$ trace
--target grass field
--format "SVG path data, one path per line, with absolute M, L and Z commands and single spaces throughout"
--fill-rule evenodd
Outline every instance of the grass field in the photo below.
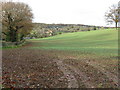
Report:
M 38 49 L 55 50 L 59 50 L 73 52 L 77 54 L 77 53 L 79 54 L 83 54 L 90 55 L 88 54 L 92 55 L 91 54 L 99 56 L 118 56 L 118 30 L 108 29 L 104 29 L 106 30 L 101 30 L 91 31 L 83 32 L 67 33 L 60 35 L 55 36 L 41 39 L 34 39 L 33 42 L 36 42 L 36 47 L 31 47 L 34 48 Z

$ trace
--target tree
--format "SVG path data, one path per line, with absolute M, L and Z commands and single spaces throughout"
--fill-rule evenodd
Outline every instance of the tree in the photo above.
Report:
M 113 24 L 111 23 L 115 22 L 115 26 L 117 30 L 119 19 L 120 14 L 119 16 L 120 8 L 117 6 L 119 5 L 114 5 L 110 7 L 108 12 L 105 13 L 106 20 L 107 22 Z
M 2 5 L 2 32 L 6 37 L 6 41 L 16 42 L 16 41 L 24 39 L 22 38 L 31 32 L 29 31 L 31 31 L 33 26 L 32 23 L 33 15 L 29 6 L 26 4 L 18 2 L 3 2 Z
M 119 20 L 118 24 L 120 27 L 120 0 L 118 3 L 118 8 Z

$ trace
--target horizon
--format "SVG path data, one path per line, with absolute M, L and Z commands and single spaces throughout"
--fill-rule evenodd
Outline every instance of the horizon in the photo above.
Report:
M 61 23 L 45 23 L 37 22 L 33 22 L 31 23 L 38 24 L 55 24 L 56 25 L 61 24 L 66 25 L 64 24 L 71 25 L 81 25 L 90 26 L 93 27 L 91 26 L 95 27 L 93 26 L 100 27 L 106 27 L 115 28 L 115 26 L 104 26 L 92 25 L 80 24 L 73 24 Z

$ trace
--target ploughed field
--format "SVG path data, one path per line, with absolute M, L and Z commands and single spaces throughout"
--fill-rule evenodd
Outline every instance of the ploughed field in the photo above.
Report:
M 36 39 L 28 40 L 26 45 L 16 48 L 9 48 L 3 49 L 2 64 L 2 69 L 3 87 L 6 88 L 59 88 L 117 88 L 118 86 L 118 30 L 107 29 L 105 30 L 98 30 L 94 31 L 82 32 L 69 33 L 41 39 Z

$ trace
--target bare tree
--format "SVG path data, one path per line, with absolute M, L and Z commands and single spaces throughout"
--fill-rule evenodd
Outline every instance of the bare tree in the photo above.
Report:
M 111 24 L 114 22 L 115 24 L 116 29 L 117 29 L 119 20 L 120 15 L 119 17 L 120 7 L 119 9 L 118 5 L 112 5 L 109 9 L 109 11 L 105 13 L 105 17 L 107 22 Z
M 30 30 L 31 32 L 32 26 L 32 21 L 33 15 L 29 6 L 23 3 L 17 2 L 3 2 L 2 5 L 2 28 L 3 26 L 2 31 L 2 33 L 6 36 L 6 40 L 8 41 L 15 42 L 19 40 L 23 40 L 21 39 L 28 34 L 29 34 Z
M 118 8 L 119 20 L 118 25 L 120 28 L 120 0 L 118 3 Z

